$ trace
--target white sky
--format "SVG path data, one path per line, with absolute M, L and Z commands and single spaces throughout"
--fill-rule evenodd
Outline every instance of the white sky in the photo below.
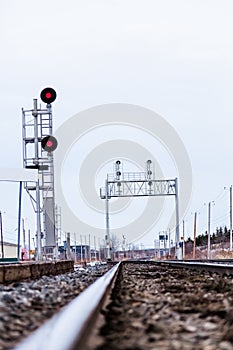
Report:
M 191 160 L 194 180 L 192 201 L 185 218 L 187 229 L 192 235 L 192 213 L 199 211 L 199 230 L 205 230 L 207 217 L 206 203 L 215 199 L 213 210 L 213 227 L 225 224 L 229 218 L 228 192 L 222 188 L 232 185 L 233 164 L 232 159 L 232 131 L 233 127 L 232 108 L 233 72 L 233 23 L 232 19 L 233 5 L 232 0 L 143 0 L 88 0 L 46 1 L 13 0 L 0 2 L 0 43 L 1 47 L 0 66 L 0 145 L 1 167 L 22 167 L 21 108 L 32 108 L 32 98 L 37 98 L 42 88 L 49 86 L 56 87 L 58 97 L 54 105 L 54 125 L 55 129 L 76 113 L 92 106 L 115 102 L 131 103 L 151 109 L 165 118 L 175 129 L 183 141 Z M 17 195 L 8 196 L 8 186 L 0 184 L 0 209 L 6 212 L 5 226 L 10 226 L 10 217 L 17 216 Z M 33 230 L 34 216 L 27 220 L 33 223 L 27 226 Z M 25 208 L 24 216 L 30 216 Z M 144 243 L 151 244 L 151 240 Z

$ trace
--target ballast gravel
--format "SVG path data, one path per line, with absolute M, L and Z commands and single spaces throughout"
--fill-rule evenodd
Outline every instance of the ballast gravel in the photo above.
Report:
M 55 276 L 44 276 L 37 280 L 17 282 L 6 285 L 0 285 L 0 350 L 5 350 L 12 349 L 25 337 L 37 328 L 45 321 L 51 317 L 63 307 L 78 295 L 98 278 L 108 271 L 109 266 L 105 265 L 98 265 L 98 266 L 77 270 L 73 272 Z

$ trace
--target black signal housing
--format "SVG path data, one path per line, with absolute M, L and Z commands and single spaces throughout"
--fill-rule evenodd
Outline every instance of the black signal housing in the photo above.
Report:
M 42 101 L 47 104 L 50 104 L 55 101 L 57 95 L 55 90 L 53 88 L 49 87 L 46 88 L 41 91 L 41 92 L 40 96 Z
M 41 140 L 41 145 L 44 150 L 48 152 L 52 152 L 56 149 L 58 144 L 57 140 L 54 136 L 50 135 L 46 136 Z

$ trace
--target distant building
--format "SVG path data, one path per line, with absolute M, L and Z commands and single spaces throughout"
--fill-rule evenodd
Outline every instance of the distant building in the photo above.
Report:
M 70 258 L 77 261 L 88 261 L 103 260 L 105 257 L 105 251 L 103 250 L 99 251 L 99 250 L 90 249 L 90 245 L 71 245 L 70 248 L 70 252 L 67 251 L 67 247 L 66 244 L 58 247 L 59 254 L 59 258 L 62 259 L 67 259 L 70 253 Z
M 70 252 L 68 252 L 66 243 L 62 246 L 59 246 L 58 249 L 60 256 L 61 259 L 65 259 L 69 257 L 67 256 L 70 255 L 70 258 L 75 260 L 75 254 L 77 260 L 89 260 L 90 258 L 90 249 L 89 245 L 75 245 L 77 246 L 71 245 L 70 248 Z
M 13 243 L 5 242 L 0 242 L 0 258 L 16 258 L 17 256 L 17 251 L 18 245 Z M 4 256 L 2 253 L 2 246 L 3 248 Z

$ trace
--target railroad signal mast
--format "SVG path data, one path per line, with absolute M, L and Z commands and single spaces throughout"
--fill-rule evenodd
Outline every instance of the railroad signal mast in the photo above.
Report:
M 41 260 L 43 255 L 56 257 L 57 241 L 55 223 L 55 211 L 54 188 L 54 169 L 53 152 L 57 147 L 57 141 L 53 134 L 52 104 L 56 98 L 56 91 L 51 88 L 46 88 L 41 91 L 40 97 L 42 101 L 47 104 L 45 108 L 41 108 L 38 104 L 37 98 L 33 100 L 33 109 L 27 110 L 22 109 L 22 127 L 23 149 L 23 166 L 27 169 L 38 169 L 38 180 L 36 184 L 25 183 L 24 186 L 30 197 L 37 219 L 36 239 L 37 245 L 37 252 L 36 259 Z M 41 215 L 43 214 L 43 234 L 41 228 Z M 45 245 L 42 252 L 42 239 L 45 239 Z

